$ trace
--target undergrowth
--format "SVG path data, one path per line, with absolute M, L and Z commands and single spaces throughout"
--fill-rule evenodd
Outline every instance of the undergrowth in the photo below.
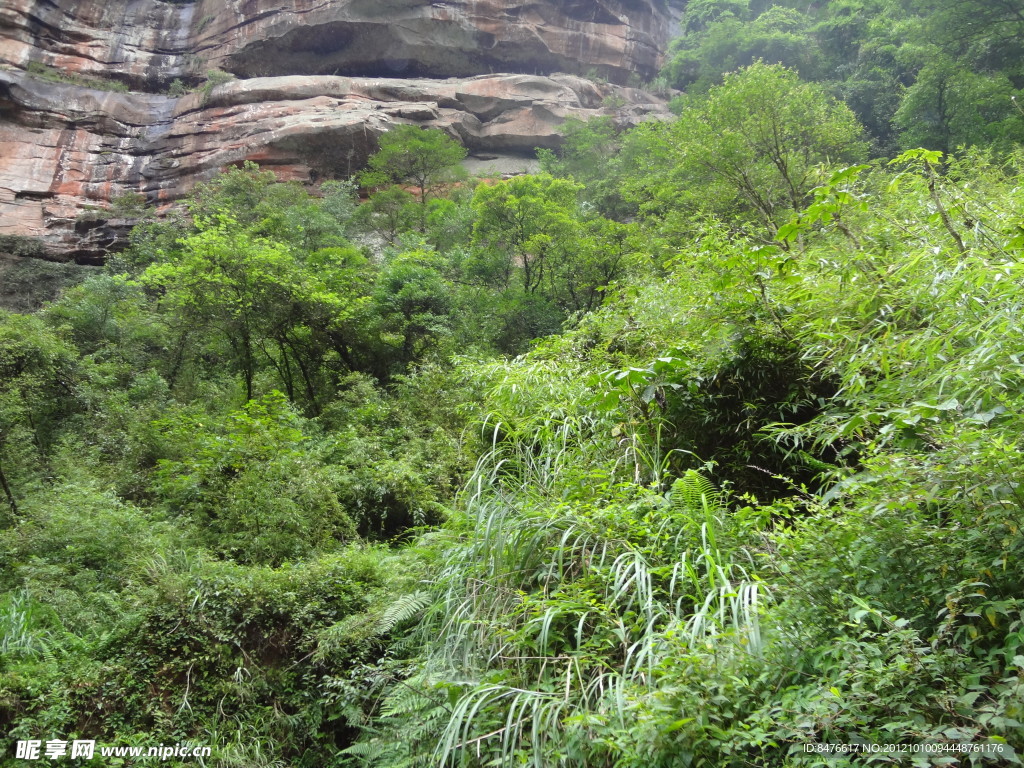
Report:
M 669 262 L 669 280 L 625 292 L 570 333 L 513 362 L 464 366 L 467 375 L 486 384 L 477 416 L 482 455 L 441 538 L 420 544 L 443 553 L 418 625 L 394 653 L 405 660 L 374 681 L 383 692 L 380 708 L 351 753 L 365 765 L 770 766 L 821 765 L 805 744 L 1001 744 L 1002 756 L 916 752 L 907 758 L 912 765 L 1017 763 L 1021 743 L 1024 657 L 1019 434 L 1019 237 L 1016 170 L 975 155 L 942 168 L 939 155 L 914 151 L 887 168 L 856 167 L 836 172 L 768 248 L 708 231 L 705 239 Z M 829 390 L 796 392 L 802 406 L 738 403 L 735 416 L 719 392 L 746 377 L 759 381 L 771 365 L 785 366 L 792 383 L 829 381 Z M 772 446 L 774 482 L 759 484 L 713 451 L 730 423 L 750 444 Z M 771 332 L 786 343 L 753 358 L 738 352 Z M 869 764 L 853 756 L 838 756 L 828 765 Z

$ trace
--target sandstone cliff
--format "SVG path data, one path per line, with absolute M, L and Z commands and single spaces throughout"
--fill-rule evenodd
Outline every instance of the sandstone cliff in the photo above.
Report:
M 142 192 L 153 203 L 172 202 L 228 164 L 252 159 L 288 178 L 310 182 L 357 172 L 376 145 L 376 137 L 398 122 L 437 127 L 460 139 L 481 164 L 514 170 L 528 167 L 535 147 L 557 146 L 559 125 L 565 118 L 610 113 L 629 123 L 665 110 L 661 101 L 624 83 L 653 75 L 669 35 L 671 19 L 661 0 L 204 0 L 188 3 L 155 0 L 7 0 L 0 10 L 0 233 L 44 238 L 54 256 L 95 264 L 115 245 L 124 228 L 102 218 L 109 201 L 125 191 Z M 233 73 L 238 79 L 175 97 L 166 94 L 170 85 L 198 85 L 210 70 Z

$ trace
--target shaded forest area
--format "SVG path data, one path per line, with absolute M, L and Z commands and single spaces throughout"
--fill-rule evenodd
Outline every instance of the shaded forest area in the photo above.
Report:
M 6 756 L 17 739 L 95 739 L 103 744 L 210 744 L 209 766 L 627 766 L 1016 765 L 1024 745 L 1023 329 L 1024 178 L 1013 3 L 848 3 L 760 9 L 728 0 L 691 3 L 665 77 L 685 88 L 675 120 L 619 131 L 610 119 L 568 124 L 562 152 L 541 152 L 542 174 L 481 182 L 457 172 L 464 150 L 441 133 L 403 127 L 387 135 L 363 176 L 309 192 L 250 165 L 200 186 L 174 219 L 139 210 L 129 250 L 35 314 L 0 314 L 0 720 Z M 930 751 L 823 758 L 805 744 L 991 745 L 1001 752 Z M 940 67 L 968 122 L 922 119 L 930 68 Z
M 682 35 L 674 43 L 660 82 L 693 93 L 703 93 L 726 73 L 761 59 L 793 68 L 806 80 L 820 82 L 849 105 L 875 141 L 877 153 L 886 155 L 921 146 L 949 153 L 964 144 L 1010 148 L 1024 139 L 1018 104 L 1024 82 L 1024 6 L 1017 0 L 841 0 L 837 2 L 741 0 L 690 0 L 685 9 Z

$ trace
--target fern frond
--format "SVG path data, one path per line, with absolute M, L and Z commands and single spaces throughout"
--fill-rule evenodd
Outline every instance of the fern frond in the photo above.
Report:
M 432 602 L 432 597 L 428 592 L 420 590 L 411 594 L 404 595 L 388 607 L 381 616 L 377 623 L 376 630 L 378 634 L 386 634 L 397 626 L 409 621 L 424 611 Z
M 670 504 L 675 511 L 691 511 L 698 512 L 708 508 L 714 509 L 721 505 L 720 493 L 712 482 L 695 470 L 689 470 L 674 482 L 670 494 Z

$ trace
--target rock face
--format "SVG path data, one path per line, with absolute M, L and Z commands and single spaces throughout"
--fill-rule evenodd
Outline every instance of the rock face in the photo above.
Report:
M 612 114 L 627 124 L 666 112 L 662 101 L 635 88 L 593 82 L 577 74 L 597 73 L 615 82 L 654 73 L 672 22 L 658 0 L 265 0 L 200 0 L 192 4 L 142 0 L 6 0 L 0 11 L 0 234 L 43 238 L 58 256 L 96 264 L 121 240 L 124 228 L 102 219 L 110 200 L 125 192 L 143 192 L 151 202 L 172 202 L 226 165 L 252 159 L 282 176 L 307 182 L 351 175 L 362 167 L 381 133 L 402 122 L 442 129 L 463 142 L 473 154 L 493 160 L 500 167 L 527 166 L 535 148 L 558 146 L 558 128 L 565 118 Z M 201 74 L 217 68 L 243 78 L 176 97 L 161 94 L 174 79 L 196 84 Z M 136 92 L 96 89 L 115 79 Z
M 297 0 L 285 11 L 276 0 L 202 0 L 195 11 L 203 18 L 213 17 L 197 43 L 222 68 L 240 75 L 257 76 L 281 73 L 435 77 L 462 76 L 491 72 L 545 74 L 557 71 L 584 73 L 591 69 L 613 81 L 624 83 L 632 71 L 648 77 L 655 73 L 669 27 L 667 15 L 656 0 L 345 0 Z

